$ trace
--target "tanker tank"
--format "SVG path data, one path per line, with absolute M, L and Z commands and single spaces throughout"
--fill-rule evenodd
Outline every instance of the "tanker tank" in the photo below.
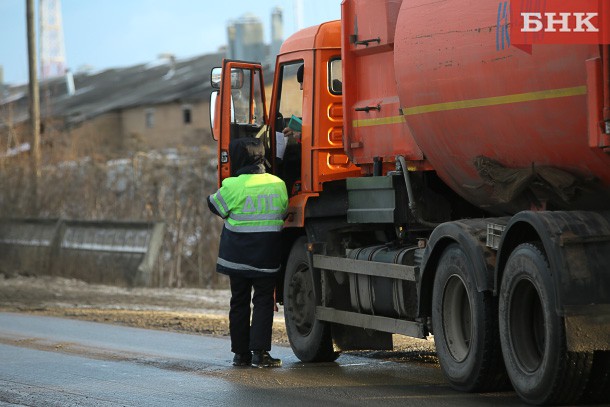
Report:
M 605 209 L 610 202 L 610 151 L 603 130 L 598 93 L 610 91 L 602 88 L 602 45 L 534 45 L 530 53 L 509 44 L 507 26 L 497 2 L 476 2 L 476 9 L 472 8 L 473 1 L 457 0 L 431 3 L 423 0 L 404 0 L 400 8 L 395 36 L 394 62 L 401 109 L 414 139 L 438 174 L 450 187 L 475 205 L 499 212 L 513 212 L 534 207 L 553 209 Z M 436 24 L 427 24 L 433 17 Z

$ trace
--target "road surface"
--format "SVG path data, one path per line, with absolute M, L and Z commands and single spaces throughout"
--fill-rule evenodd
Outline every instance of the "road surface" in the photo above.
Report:
M 444 380 L 438 367 L 424 364 L 387 362 L 382 360 L 343 355 L 335 363 L 305 364 L 299 362 L 288 347 L 274 347 L 272 354 L 283 359 L 284 366 L 279 369 L 234 368 L 230 364 L 232 356 L 228 339 L 209 336 L 176 333 L 24 314 L 0 313 L 0 406 L 215 406 L 357 406 L 474 406 L 478 405 L 513 406 L 523 405 L 514 393 L 464 394 L 452 390 Z

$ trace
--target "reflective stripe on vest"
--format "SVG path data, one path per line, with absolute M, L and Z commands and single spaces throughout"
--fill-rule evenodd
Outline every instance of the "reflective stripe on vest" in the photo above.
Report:
M 225 220 L 225 224 L 226 229 L 236 233 L 245 233 L 268 232 L 280 232 L 283 227 L 283 223 L 278 225 L 239 225 L 241 224 L 234 225 Z
M 257 268 L 249 265 L 238 263 L 231 262 L 223 259 L 219 257 L 217 260 L 217 264 L 231 269 L 238 270 L 256 271 L 266 273 L 272 273 L 277 272 L 281 269 L 279 267 L 275 269 L 267 269 Z
M 288 198 L 285 185 L 282 180 L 272 174 L 244 174 L 237 177 L 231 177 L 224 180 L 221 188 L 213 197 L 212 201 L 216 208 L 221 208 L 219 212 L 225 220 L 225 227 L 232 232 L 241 233 L 272 232 L 281 232 L 288 203 Z
M 212 195 L 212 199 L 211 200 L 212 204 L 215 208 L 222 218 L 226 218 L 229 211 L 228 205 L 226 203 L 219 190 L 216 193 Z
M 239 214 L 231 213 L 228 218 L 239 221 L 255 221 L 276 220 L 283 221 L 284 213 L 278 214 Z

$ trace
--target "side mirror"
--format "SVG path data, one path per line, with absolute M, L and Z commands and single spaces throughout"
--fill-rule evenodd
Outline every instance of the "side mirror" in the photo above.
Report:
M 233 68 L 231 71 L 231 89 L 241 89 L 244 84 L 244 73 L 242 69 Z M 222 76 L 222 68 L 218 67 L 212 69 L 210 78 L 211 80 L 211 87 L 214 89 L 220 89 Z
M 210 77 L 211 83 L 211 87 L 214 89 L 220 89 L 221 80 L 222 74 L 222 68 L 218 67 L 216 67 L 212 69 Z

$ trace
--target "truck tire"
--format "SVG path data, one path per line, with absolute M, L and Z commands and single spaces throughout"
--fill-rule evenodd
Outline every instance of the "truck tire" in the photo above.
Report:
M 315 303 L 313 282 L 308 263 L 305 248 L 307 241 L 304 236 L 295 241 L 293 245 L 287 261 L 284 283 L 284 310 L 286 330 L 292 350 L 299 359 L 304 362 L 323 362 L 334 361 L 340 354 L 334 351 L 330 324 L 326 322 L 317 320 L 315 316 Z
M 433 289 L 432 324 L 436 349 L 442 370 L 446 378 L 455 389 L 462 391 L 491 391 L 507 388 L 508 382 L 500 351 L 497 327 L 497 303 L 490 292 L 478 292 L 473 273 L 474 265 L 462 248 L 454 242 L 446 248 L 440 258 L 435 277 Z
M 550 267 L 546 257 L 538 247 L 528 242 L 518 246 L 509 256 L 502 279 L 499 301 L 499 321 L 501 345 L 508 374 L 515 390 L 524 401 L 533 404 L 564 404 L 577 402 L 583 394 L 591 371 L 593 357 L 593 353 L 573 353 L 567 351 L 563 318 L 557 315 L 557 298 L 551 275 Z

